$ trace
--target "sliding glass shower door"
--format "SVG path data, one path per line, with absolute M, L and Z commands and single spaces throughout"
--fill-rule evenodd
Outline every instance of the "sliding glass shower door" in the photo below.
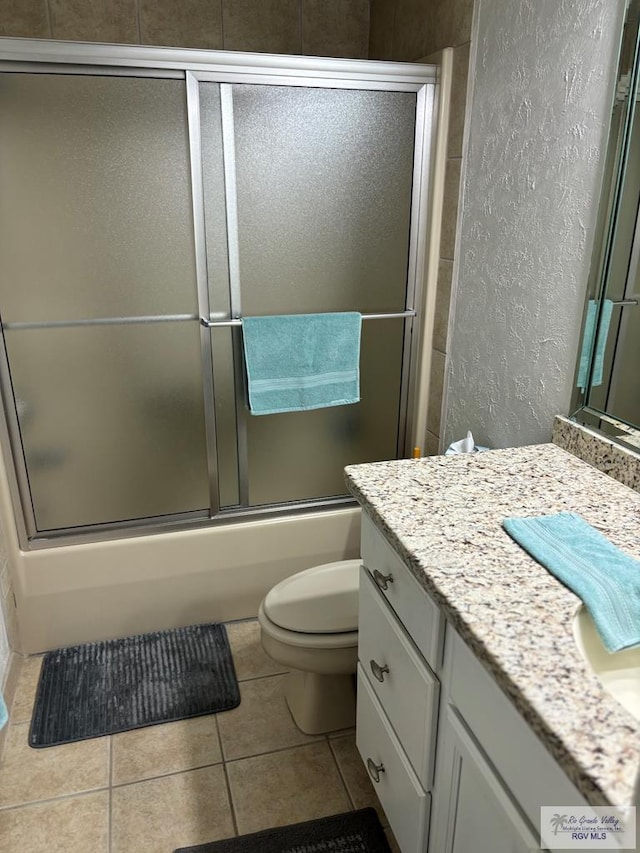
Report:
M 128 68 L 105 74 L 75 68 L 69 73 L 0 73 L 0 307 L 4 345 L 2 380 L 14 461 L 30 538 L 150 523 L 218 519 L 259 510 L 323 504 L 344 496 L 343 469 L 347 464 L 395 457 L 403 446 L 411 349 L 410 330 L 417 262 L 415 209 L 424 167 L 424 86 L 318 82 L 207 71 L 140 75 Z M 355 405 L 254 418 L 247 410 L 240 318 L 244 316 L 353 311 L 379 316 L 362 324 L 361 402 Z
M 191 205 L 190 176 L 184 82 L 174 80 L 71 75 L 5 74 L 0 79 L 0 180 L 0 307 L 22 450 L 36 529 L 42 531 L 198 511 L 207 512 L 209 497 Z
M 402 312 L 406 307 L 409 239 L 416 111 L 415 93 L 240 84 L 200 83 L 207 244 L 214 254 L 218 240 L 210 240 L 220 213 L 214 209 L 222 177 L 213 152 L 223 137 L 225 154 L 231 264 L 230 289 L 227 285 L 229 266 L 210 256 L 209 277 L 212 318 L 236 315 L 252 316 L 350 311 L 366 313 Z M 405 324 L 400 318 L 363 323 L 361 369 L 361 402 L 356 405 L 260 417 L 249 414 L 240 387 L 234 423 L 218 433 L 219 458 L 236 462 L 221 479 L 221 490 L 249 506 L 322 498 L 344 494 L 343 469 L 346 464 L 394 457 L 397 453 Z M 237 341 L 225 326 L 212 328 L 216 393 L 225 388 L 225 402 L 242 372 Z M 218 406 L 219 423 L 229 406 Z

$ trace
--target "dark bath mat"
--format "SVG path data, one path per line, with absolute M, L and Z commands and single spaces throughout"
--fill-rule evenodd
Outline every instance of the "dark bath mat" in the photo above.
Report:
M 389 846 L 375 810 L 371 807 L 356 811 L 263 831 L 210 843 L 178 849 L 174 853 L 391 853 Z
M 45 655 L 36 697 L 29 739 L 32 748 L 52 746 L 235 708 L 241 701 L 225 625 L 214 623 L 168 630 L 55 650 Z

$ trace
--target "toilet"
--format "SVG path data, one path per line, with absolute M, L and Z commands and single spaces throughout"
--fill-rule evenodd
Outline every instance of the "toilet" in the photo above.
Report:
M 297 726 L 306 734 L 318 734 L 351 727 L 355 724 L 355 676 L 357 661 L 359 559 L 325 564 L 301 571 L 279 583 L 269 591 L 260 606 L 258 616 L 263 647 L 269 656 L 290 670 L 287 676 L 286 700 Z

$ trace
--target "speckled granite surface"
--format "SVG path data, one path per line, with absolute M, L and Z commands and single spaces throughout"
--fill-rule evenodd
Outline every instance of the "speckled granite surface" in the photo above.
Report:
M 555 418 L 553 433 L 553 442 L 584 461 L 640 493 L 640 452 L 629 449 L 594 431 L 585 426 L 559 416 Z
M 640 558 L 640 496 L 552 443 L 483 453 L 349 466 L 346 470 L 348 488 L 374 519 L 416 578 L 430 594 L 583 795 L 591 804 L 630 804 L 634 783 L 640 760 L 640 723 L 603 689 L 582 658 L 572 636 L 572 618 L 580 600 L 523 551 L 500 527 L 503 517 L 574 511 L 633 557 Z

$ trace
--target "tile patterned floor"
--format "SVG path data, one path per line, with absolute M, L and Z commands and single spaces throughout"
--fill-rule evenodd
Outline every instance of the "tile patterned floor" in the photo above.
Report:
M 256 621 L 231 623 L 227 626 L 241 691 L 241 705 L 231 711 L 46 749 L 30 749 L 27 738 L 41 658 L 29 658 L 22 671 L 0 762 L 0 851 L 27 853 L 170 853 L 177 848 L 368 806 L 377 807 L 383 826 L 388 825 L 358 754 L 353 731 L 313 737 L 301 733 L 294 724 L 284 700 L 282 669 L 262 652 Z M 392 850 L 398 852 L 397 844 L 386 829 Z

